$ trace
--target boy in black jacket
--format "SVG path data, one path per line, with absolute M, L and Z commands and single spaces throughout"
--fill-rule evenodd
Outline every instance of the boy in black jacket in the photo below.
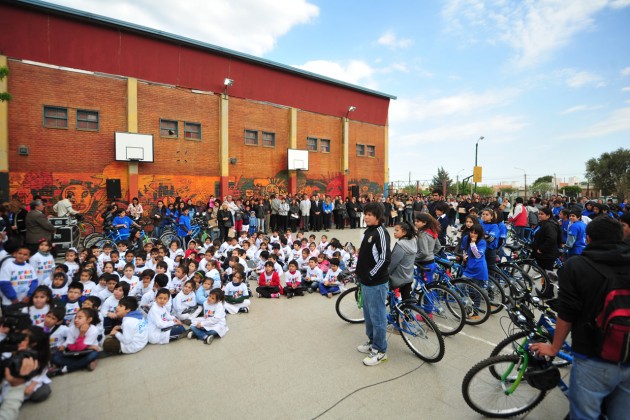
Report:
M 368 342 L 357 347 L 358 352 L 369 354 L 362 361 L 367 366 L 374 366 L 388 359 L 386 353 L 387 347 L 386 335 L 387 319 L 387 313 L 385 304 L 387 297 L 389 276 L 388 267 L 391 259 L 390 236 L 386 229 L 382 224 L 383 216 L 383 208 L 381 204 L 376 202 L 369 202 L 364 209 L 364 219 L 367 226 L 359 252 L 356 273 L 361 283 L 363 300 L 363 308 Z

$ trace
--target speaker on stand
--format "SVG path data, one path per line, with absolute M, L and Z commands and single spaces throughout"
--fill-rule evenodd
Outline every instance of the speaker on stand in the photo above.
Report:
M 106 186 L 107 196 L 108 200 L 113 200 L 122 198 L 121 195 L 121 183 L 120 179 L 107 179 L 106 182 Z

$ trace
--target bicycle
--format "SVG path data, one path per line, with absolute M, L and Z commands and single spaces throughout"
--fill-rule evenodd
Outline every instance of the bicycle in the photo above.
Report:
M 524 335 L 519 336 L 524 339 L 519 344 L 516 338 L 502 341 L 492 352 L 498 354 L 478 363 L 467 372 L 462 383 L 462 393 L 465 401 L 475 411 L 483 415 L 494 418 L 507 418 L 528 412 L 539 404 L 550 390 L 557 386 L 564 394 L 568 396 L 568 385 L 562 380 L 557 366 L 548 360 L 537 358 L 530 354 L 529 347 L 531 343 L 550 340 L 553 335 L 544 332 L 543 327 L 546 323 L 545 319 L 536 323 L 534 313 L 522 302 L 517 302 L 509 298 L 506 309 L 512 322 L 523 330 Z M 573 361 L 569 346 L 565 343 L 557 357 L 569 364 Z M 511 354 L 499 354 L 503 348 L 509 347 Z
M 438 362 L 443 358 L 445 351 L 444 338 L 435 324 L 420 307 L 409 301 L 399 301 L 392 291 L 388 291 L 388 303 L 389 311 L 387 317 L 388 324 L 400 333 L 404 342 L 415 355 L 424 361 L 432 363 Z M 354 324 L 363 322 L 361 285 L 357 284 L 341 293 L 337 299 L 335 306 L 338 316 L 345 321 Z
M 466 314 L 465 323 L 471 325 L 479 325 L 487 321 L 491 314 L 491 302 L 486 292 L 481 287 L 467 279 L 460 277 L 453 277 L 451 273 L 451 268 L 455 271 L 461 270 L 461 266 L 457 265 L 454 261 L 445 260 L 440 258 L 436 258 L 436 269 L 434 277 L 434 281 L 445 286 L 450 290 L 457 294 L 464 305 L 465 313 Z
M 425 311 L 434 322 L 442 334 L 446 336 L 455 334 L 462 330 L 465 324 L 466 316 L 465 306 L 458 294 L 442 284 L 435 282 L 426 283 L 421 274 L 421 269 L 417 267 L 414 270 L 414 280 L 415 284 L 413 290 L 414 301 Z

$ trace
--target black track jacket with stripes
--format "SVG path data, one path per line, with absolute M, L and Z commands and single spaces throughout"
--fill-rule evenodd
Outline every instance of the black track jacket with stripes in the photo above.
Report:
M 361 283 L 367 286 L 372 286 L 382 284 L 388 282 L 389 277 L 388 272 L 388 267 L 391 260 L 390 237 L 388 232 L 384 226 L 379 225 L 377 226 L 371 226 L 366 229 L 359 251 L 356 273 Z

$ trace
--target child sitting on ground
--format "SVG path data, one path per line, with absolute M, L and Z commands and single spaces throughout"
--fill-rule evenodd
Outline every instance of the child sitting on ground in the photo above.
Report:
M 301 284 L 301 274 L 298 270 L 298 264 L 295 260 L 291 260 L 288 265 L 288 271 L 285 275 L 285 281 L 286 285 L 284 289 L 286 296 L 290 299 L 295 295 L 299 296 L 303 296 L 304 288 Z
M 280 283 L 280 278 L 278 274 L 274 269 L 274 263 L 272 262 L 270 256 L 270 261 L 267 261 L 264 266 L 264 272 L 261 273 L 258 281 L 259 287 L 256 288 L 256 292 L 258 293 L 258 297 L 271 298 L 279 298 L 282 291 L 282 287 Z
M 49 313 L 52 301 L 52 293 L 49 287 L 43 285 L 37 287 L 34 292 L 28 309 L 29 316 L 33 325 L 42 327 L 44 323 L 46 315 Z
M 201 307 L 197 305 L 195 290 L 195 282 L 192 280 L 187 280 L 184 284 L 182 289 L 173 299 L 173 312 L 176 317 L 185 324 L 189 320 L 198 316 L 201 310 Z
M 64 323 L 65 309 L 61 306 L 56 306 L 49 311 L 44 320 L 43 329 L 45 333 L 49 334 L 49 339 L 51 352 L 55 352 L 60 347 L 64 346 L 68 335 L 69 329 Z
M 319 288 L 320 292 L 323 296 L 327 296 L 328 298 L 332 298 L 333 294 L 337 294 L 340 293 L 340 283 L 338 278 L 341 273 L 341 269 L 339 268 L 339 264 L 340 264 L 338 259 L 332 259 L 330 262 L 331 269 L 327 272 L 323 282 L 319 284 Z
M 248 298 L 249 296 L 247 285 L 243 283 L 244 275 L 242 271 L 234 271 L 231 282 L 227 283 L 225 287 L 225 308 L 227 312 L 231 314 L 242 313 L 248 313 L 251 302 Z
M 118 318 L 115 311 L 121 299 L 129 295 L 129 284 L 125 282 L 121 281 L 116 284 L 112 295 L 104 301 L 100 310 L 100 313 L 103 318 L 105 334 L 109 334 L 113 327 L 120 324 L 122 320 Z
M 166 288 L 168 284 L 168 277 L 164 274 L 156 274 L 153 280 L 153 285 L 152 290 L 144 294 L 140 302 L 140 306 L 142 310 L 148 313 L 150 308 L 153 304 L 158 290 L 162 288 Z M 171 305 L 169 300 L 169 305 L 167 305 L 170 312 Z
M 309 260 L 306 272 L 303 278 L 303 282 L 304 286 L 309 293 L 313 293 L 314 291 L 319 289 L 319 283 L 323 282 L 324 276 L 321 270 L 317 265 L 317 258 L 312 256 Z
M 103 350 L 105 353 L 118 354 L 129 354 L 136 353 L 143 349 L 148 343 L 148 325 L 141 311 L 138 310 L 138 301 L 133 297 L 130 296 L 121 298 L 116 309 L 116 316 L 122 320 L 121 325 L 115 325 L 103 345 Z
M 228 329 L 226 322 L 226 315 L 224 305 L 224 292 L 220 289 L 216 288 L 211 290 L 206 300 L 203 304 L 203 308 L 202 317 L 195 318 L 191 320 L 192 324 L 190 330 L 186 336 L 190 339 L 197 338 L 201 340 L 206 344 L 211 344 L 215 337 L 222 337 L 227 333 Z
M 59 347 L 57 352 L 51 357 L 51 362 L 59 368 L 57 374 L 63 374 L 86 368 L 91 371 L 95 369 L 100 348 L 98 344 L 98 331 L 96 325 L 99 319 L 97 311 L 93 309 L 80 309 L 76 314 L 70 327 L 67 339 L 65 345 Z
M 79 310 L 84 299 L 82 296 L 83 288 L 83 284 L 79 282 L 72 282 L 68 287 L 67 296 L 62 297 L 62 301 L 65 306 L 66 311 L 65 320 L 66 325 L 69 326 L 71 325 L 76 314 Z
M 148 325 L 149 343 L 154 344 L 166 344 L 180 337 L 185 331 L 181 321 L 170 314 L 170 310 L 167 306 L 170 300 L 170 291 L 166 288 L 162 288 L 157 291 L 154 304 L 151 307 L 147 316 Z

